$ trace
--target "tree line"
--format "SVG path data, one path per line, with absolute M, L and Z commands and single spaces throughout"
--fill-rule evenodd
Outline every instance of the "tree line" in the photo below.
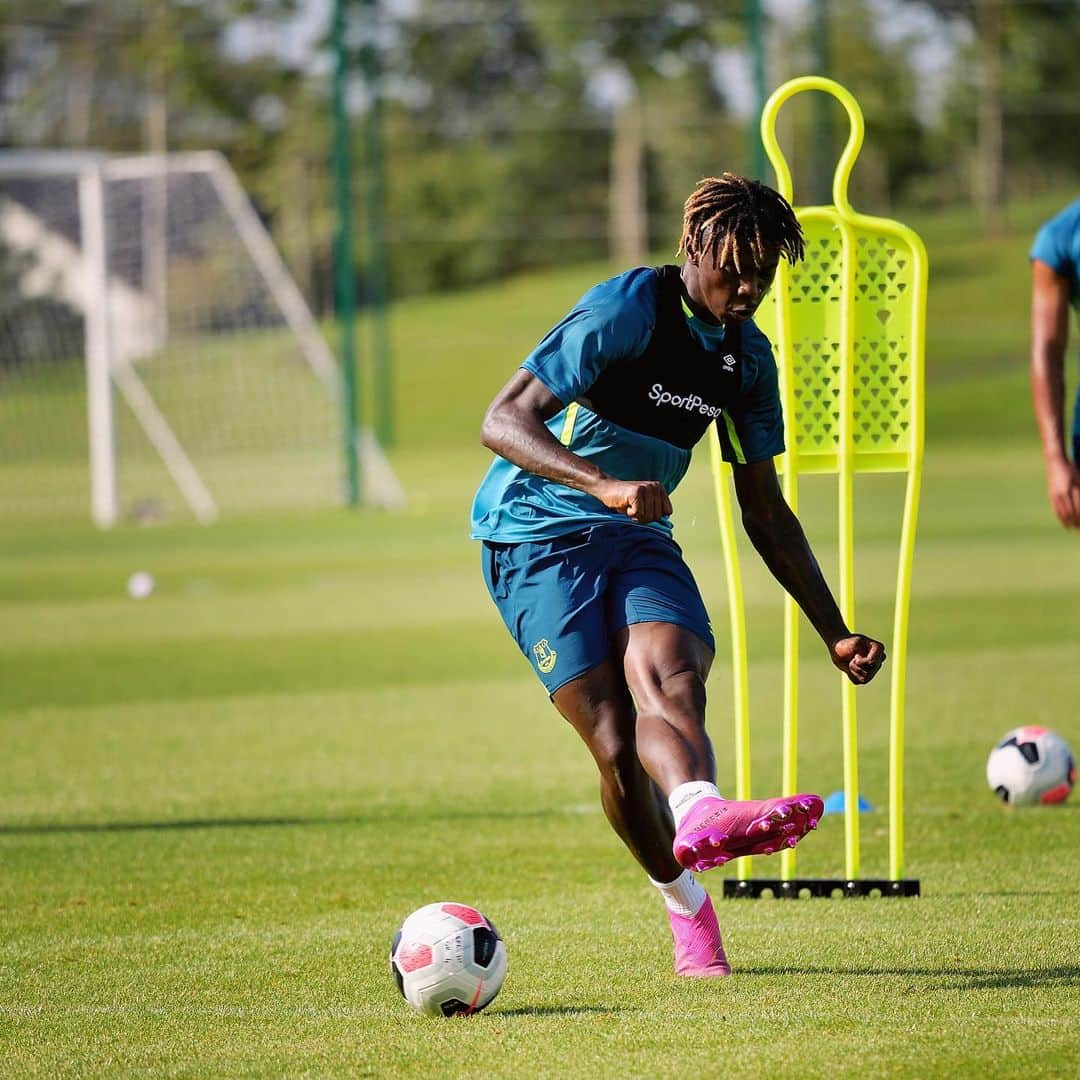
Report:
M 379 218 L 394 296 L 466 286 L 536 267 L 606 256 L 623 264 L 673 252 L 683 200 L 697 178 L 724 170 L 750 170 L 752 86 L 745 2 L 622 0 L 345 0 L 360 281 L 369 262 L 363 190 L 376 163 L 381 171 Z M 321 312 L 330 308 L 333 216 L 330 156 L 328 0 L 0 0 L 0 147 L 84 147 L 123 152 L 219 148 L 236 167 L 310 302 Z M 867 118 L 867 139 L 850 187 L 853 204 L 879 214 L 900 207 L 977 202 L 989 227 L 1011 192 L 1076 183 L 1080 172 L 1080 140 L 1062 135 L 1080 127 L 1079 0 L 819 0 L 767 6 L 764 61 L 769 89 L 796 75 L 825 70 L 855 93 Z M 827 118 L 800 103 L 785 111 L 781 142 L 794 171 L 797 202 L 827 198 L 820 161 L 835 161 L 847 132 L 840 107 Z M 824 43 L 811 16 L 827 14 Z M 924 59 L 936 47 L 937 67 Z

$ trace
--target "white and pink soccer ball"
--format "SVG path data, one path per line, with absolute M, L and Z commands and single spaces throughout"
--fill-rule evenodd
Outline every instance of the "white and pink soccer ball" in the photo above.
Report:
M 507 956 L 503 941 L 492 923 L 476 909 L 464 904 L 446 901 L 427 905 L 407 916 L 392 940 L 390 955 L 391 970 L 400 991 L 408 1003 L 419 1012 L 439 1016 L 473 1015 L 488 1005 L 500 990 L 507 972 Z
M 1075 760 L 1067 743 L 1053 731 L 1040 726 L 1025 726 L 1010 731 L 991 751 L 987 764 L 987 778 L 990 788 L 1006 803 L 1012 806 L 1061 803 L 1067 798 L 1076 780 Z

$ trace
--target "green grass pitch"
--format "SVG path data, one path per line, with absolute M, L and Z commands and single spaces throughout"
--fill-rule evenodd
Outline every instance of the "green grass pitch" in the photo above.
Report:
M 416 394 L 396 460 L 413 501 L 402 515 L 323 513 L 234 521 L 206 529 L 175 522 L 97 535 L 89 526 L 21 523 L 0 529 L 0 1073 L 13 1076 L 970 1076 L 1067 1076 L 1079 1070 L 1080 796 L 1060 807 L 1009 813 L 987 790 L 982 770 L 993 741 L 1016 723 L 1047 723 L 1080 750 L 1080 551 L 1049 515 L 1026 393 L 1024 267 L 941 242 L 960 253 L 932 289 L 928 456 L 912 608 L 908 695 L 907 870 L 924 884 L 920 900 L 725 901 L 717 905 L 735 976 L 708 984 L 675 979 L 662 904 L 599 814 L 594 767 L 507 637 L 480 581 L 478 551 L 466 537 L 468 500 L 488 457 L 471 443 L 484 402 L 518 357 L 518 328 L 505 351 L 466 375 L 438 426 L 435 394 L 418 369 L 404 372 Z M 475 903 L 506 937 L 511 972 L 486 1014 L 453 1022 L 415 1017 L 398 996 L 386 966 L 390 937 L 404 914 L 436 898 Z M 730 682 L 718 534 L 703 454 L 676 497 L 677 533 L 712 609 L 721 647 L 710 683 L 710 720 L 723 786 L 731 787 Z M 756 789 L 763 794 L 779 780 L 780 601 L 768 577 L 746 553 Z M 859 628 L 888 637 L 900 489 L 890 481 L 865 477 L 856 488 Z M 808 630 L 804 635 L 801 784 L 826 793 L 840 787 L 839 706 L 834 673 Z M 859 691 L 862 790 L 876 808 L 862 819 L 864 874 L 885 872 L 885 681 Z M 580 290 L 514 284 L 504 307 L 534 337 Z M 800 875 L 840 875 L 842 821 L 831 817 L 800 848 Z M 806 482 L 800 508 L 828 571 L 836 514 L 830 486 Z M 449 300 L 433 305 L 430 341 L 481 325 L 492 294 L 457 300 L 458 324 L 446 331 Z M 158 590 L 143 602 L 127 598 L 124 581 L 139 568 L 154 572 Z M 988 303 L 1003 332 L 978 327 L 977 305 Z M 702 879 L 717 896 L 721 870 Z M 944 319 L 950 294 L 962 314 Z M 429 348 L 429 380 L 441 378 Z

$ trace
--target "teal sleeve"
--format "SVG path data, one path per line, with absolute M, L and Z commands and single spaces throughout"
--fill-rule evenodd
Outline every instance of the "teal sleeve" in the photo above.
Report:
M 568 404 L 587 391 L 610 363 L 621 358 L 639 355 L 648 345 L 655 323 L 658 276 L 652 268 L 641 267 L 627 272 L 598 285 L 585 294 L 571 312 L 548 332 L 522 365 L 544 384 L 561 403 Z
M 1074 303 L 1080 302 L 1080 200 L 1076 200 L 1039 229 L 1030 252 L 1030 258 L 1040 260 L 1069 282 L 1071 295 Z
M 1054 228 L 1054 223 L 1049 223 L 1041 228 L 1036 235 L 1030 254 L 1030 259 L 1036 259 L 1048 265 L 1058 274 L 1065 277 L 1071 277 L 1076 270 L 1071 265 L 1069 253 L 1062 230 Z

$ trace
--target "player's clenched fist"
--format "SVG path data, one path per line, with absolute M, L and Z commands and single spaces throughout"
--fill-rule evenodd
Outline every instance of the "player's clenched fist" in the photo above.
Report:
M 628 481 L 610 480 L 605 482 L 593 493 L 610 509 L 624 513 L 635 521 L 646 523 L 657 521 L 672 513 L 672 505 L 668 494 L 663 484 L 657 481 Z
M 855 634 L 838 640 L 831 645 L 830 652 L 834 665 L 844 672 L 852 683 L 860 685 L 870 682 L 886 660 L 885 646 L 879 641 L 859 634 Z

